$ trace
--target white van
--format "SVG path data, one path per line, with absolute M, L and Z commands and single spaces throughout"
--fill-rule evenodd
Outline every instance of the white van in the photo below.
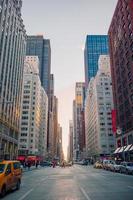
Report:
M 103 160 L 103 169 L 108 170 L 109 170 L 111 165 L 116 163 L 115 162 L 114 160 Z

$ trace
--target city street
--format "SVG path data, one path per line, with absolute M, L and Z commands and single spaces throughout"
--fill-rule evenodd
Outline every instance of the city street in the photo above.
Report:
M 95 169 L 91 166 L 82 166 L 76 165 L 68 168 L 43 168 L 24 173 L 22 181 L 21 189 L 8 194 L 3 200 L 133 200 L 133 176 L 129 175 L 119 174 L 111 172 L 98 169 Z

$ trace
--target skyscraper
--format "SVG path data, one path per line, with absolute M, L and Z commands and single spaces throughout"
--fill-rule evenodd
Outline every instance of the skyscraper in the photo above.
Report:
M 46 152 L 47 144 L 47 126 L 48 104 L 48 98 L 42 86 L 41 88 L 41 83 L 39 75 L 39 61 L 38 56 L 26 56 L 24 70 L 23 87 L 22 100 L 22 104 L 21 125 L 21 134 L 19 138 L 19 155 L 27 156 L 28 155 L 36 155 L 45 156 Z
M 111 112 L 113 108 L 112 82 L 111 79 L 110 67 L 109 56 L 105 55 L 106 56 L 102 55 L 99 59 L 99 69 L 95 77 L 96 78 L 91 78 L 91 79 L 88 86 L 85 103 L 85 124 L 86 144 L 86 148 L 87 156 L 96 159 L 100 157 L 108 156 L 114 152 L 115 146 L 115 142 L 113 133 L 112 129 L 112 125 Z
M 133 22 L 132 24 L 133 18 L 133 2 L 132 0 L 128 0 L 124 1 L 119 0 L 115 10 L 114 14 L 109 30 L 109 38 L 110 56 L 111 64 L 112 80 L 113 90 L 114 104 L 116 112 L 116 123 L 117 129 L 121 129 L 121 131 L 122 135 L 117 135 L 117 147 L 124 146 L 129 144 L 133 144 Z
M 54 126 L 54 131 L 53 146 L 53 154 L 54 152 L 53 156 L 56 157 L 57 155 L 57 142 L 58 138 L 57 140 L 58 136 L 58 100 L 56 96 L 54 96 L 53 109 L 53 118 L 54 122 L 53 120 Z
M 69 137 L 68 150 L 67 155 L 68 153 L 67 158 L 69 162 L 72 161 L 73 161 L 73 122 L 71 119 L 69 122 Z
M 49 99 L 49 103 L 48 118 L 48 139 L 47 144 L 48 152 L 48 156 L 51 160 L 53 158 L 54 152 L 54 143 L 53 145 L 54 141 L 54 76 L 52 73 L 50 76 L 50 88 Z
M 85 84 L 87 89 L 88 85 L 89 82 L 92 77 L 95 77 L 96 74 L 98 69 L 98 60 L 100 55 L 103 55 L 108 54 L 108 36 L 106 35 L 87 35 L 86 40 L 84 55 L 85 69 Z
M 40 66 L 39 67 L 39 72 L 41 83 L 41 84 L 45 90 L 48 96 L 49 94 L 50 81 L 51 63 L 51 53 L 50 40 L 46 39 L 41 35 L 39 36 L 28 36 L 27 38 L 27 42 L 26 55 L 37 56 L 39 57 Z
M 74 131 L 73 135 L 74 137 L 73 152 L 74 156 L 74 160 L 80 160 L 82 157 L 83 153 L 83 149 L 85 146 L 85 133 L 84 126 L 83 111 L 84 107 L 85 91 L 85 83 L 79 82 L 76 83 L 75 92 L 75 100 L 73 104 L 73 127 Z
M 26 33 L 21 14 L 22 0 L 7 0 L 5 1 L 0 1 L 0 153 L 7 155 L 11 159 L 17 156 L 17 151 L 19 131 L 20 116 L 21 92 L 22 86 L 23 70 L 25 53 L 26 41 Z

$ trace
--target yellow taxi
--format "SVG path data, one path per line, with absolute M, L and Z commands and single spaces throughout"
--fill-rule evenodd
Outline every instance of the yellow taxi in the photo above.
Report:
M 0 161 L 0 196 L 3 197 L 5 196 L 7 191 L 14 189 L 15 189 L 19 190 L 20 188 L 22 173 L 21 167 L 19 166 L 21 166 L 19 161 Z
M 98 161 L 94 164 L 94 168 L 101 169 L 103 168 L 103 166 L 101 162 Z

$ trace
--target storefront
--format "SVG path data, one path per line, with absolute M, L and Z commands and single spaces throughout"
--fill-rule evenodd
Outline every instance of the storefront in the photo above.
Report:
M 128 161 L 133 161 L 133 145 L 131 144 L 123 147 L 118 147 L 113 154 L 114 154 L 115 160 Z

